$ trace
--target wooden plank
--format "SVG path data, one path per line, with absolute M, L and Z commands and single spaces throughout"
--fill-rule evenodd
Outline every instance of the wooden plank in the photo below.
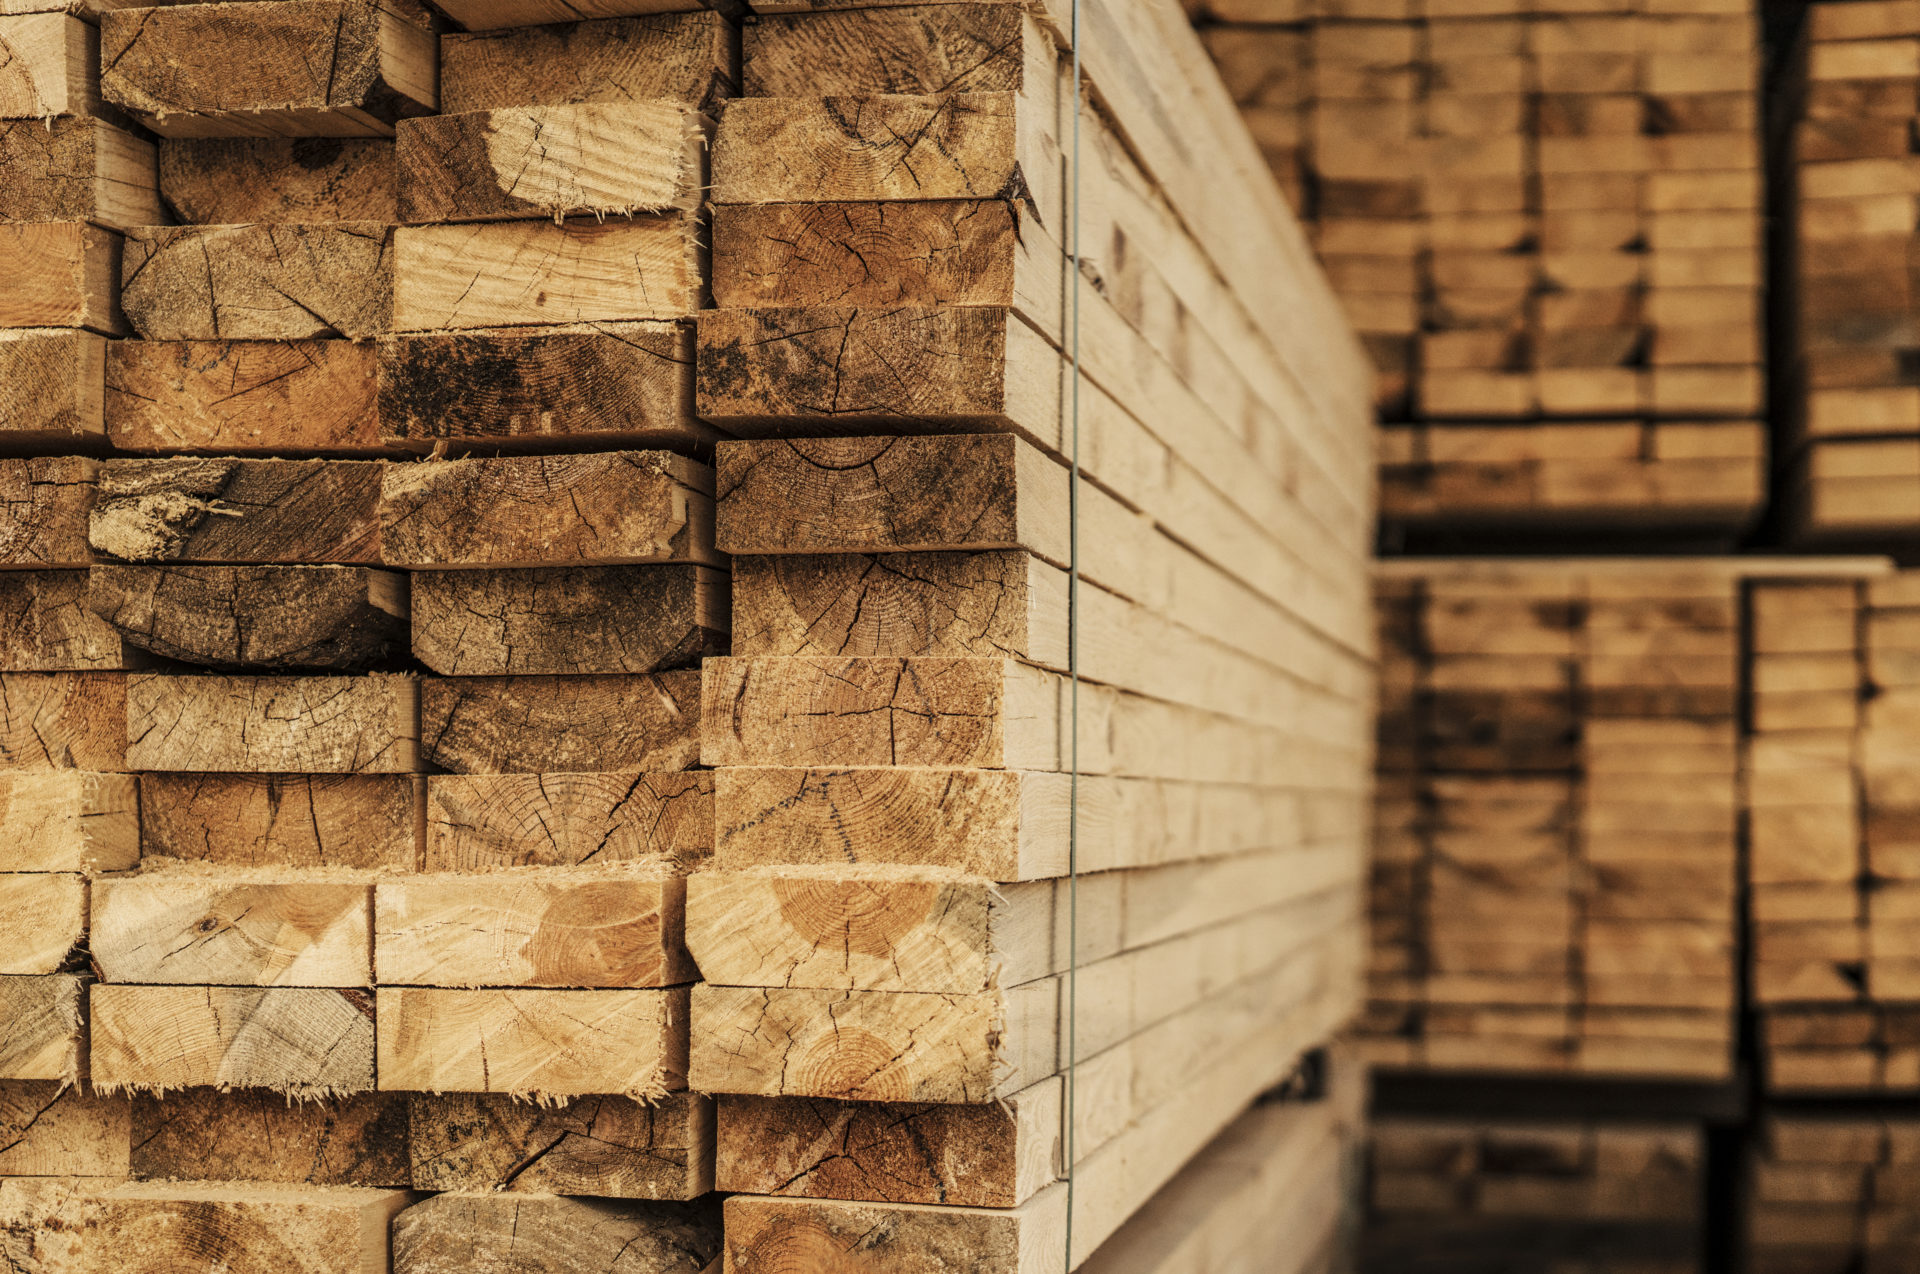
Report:
M 244 1089 L 229 1091 L 190 1089 L 159 1095 L 137 1093 L 131 1098 L 132 1174 L 144 1179 L 274 1182 L 312 1186 L 348 1186 L 405 1189 L 410 1186 L 408 1097 L 373 1093 L 292 1104 L 276 1093 Z
M 113 229 L 155 224 L 165 219 L 156 184 L 154 145 L 94 118 L 49 120 L 25 120 L 0 123 L 0 160 L 14 177 L 0 193 L 0 221 L 17 222 L 89 221 Z
M 426 838 L 423 871 L 482 871 L 505 867 L 570 867 L 592 863 L 658 863 L 691 870 L 711 856 L 714 834 L 713 775 L 700 771 L 672 773 L 554 773 L 490 775 L 432 775 L 427 780 Z
M 102 977 L 112 983 L 295 987 L 362 987 L 372 985 L 371 926 L 372 886 L 364 879 L 279 875 L 160 871 L 94 881 L 88 947 Z
M 0 879 L 0 935 L 4 935 L 5 951 L 0 956 L 0 975 L 53 975 L 68 966 L 68 956 L 81 941 L 86 928 L 87 884 L 79 875 L 34 873 L 10 875 Z
M 725 578 L 705 567 L 668 565 L 635 567 L 541 568 L 531 570 L 419 572 L 412 577 L 413 651 L 433 671 L 449 675 L 473 675 L 646 672 L 694 663 L 725 648 L 727 627 Z
M 49 568 L 86 566 L 94 559 L 86 538 L 86 521 L 95 501 L 98 463 L 85 457 L 61 457 L 0 457 L 0 565 L 9 568 Z
M 903 95 L 1025 91 L 1044 104 L 1055 91 L 1056 50 L 1050 37 L 1021 5 L 988 3 L 953 6 L 905 15 L 851 11 L 790 14 L 763 12 L 759 21 L 742 28 L 743 96 L 799 98 L 864 93 Z M 856 49 L 871 52 L 872 58 L 849 55 Z
M 129 646 L 87 606 L 87 573 L 78 571 L 0 571 L 0 616 L 5 619 L 0 631 L 0 667 L 10 671 L 74 671 L 117 670 L 141 666 L 143 655 Z
M 116 451 L 242 455 L 289 451 L 336 456 L 374 453 L 386 449 L 376 405 L 376 357 L 372 345 L 343 340 L 140 341 L 113 342 L 105 351 L 103 426 Z
M 1064 1268 L 1066 1204 L 1064 1186 L 1055 1186 L 1015 1209 L 947 1209 L 932 1205 L 863 1203 L 832 1200 L 788 1200 L 738 1194 L 724 1203 L 727 1256 L 736 1267 L 764 1262 L 775 1268 L 794 1263 L 846 1264 L 849 1257 L 867 1260 L 895 1274 L 933 1274 L 944 1266 L 1001 1274 L 1039 1274 Z
M 407 223 L 543 219 L 682 211 L 698 208 L 706 185 L 706 122 L 694 106 L 667 100 L 644 100 L 635 102 L 512 107 L 442 115 L 404 122 L 397 132 L 398 220 Z
M 591 988 L 663 987 L 696 980 L 699 975 L 684 944 L 685 878 L 649 865 L 637 868 L 612 865 L 598 869 L 478 875 L 426 874 L 378 885 L 374 905 L 373 955 L 381 985 Z
M 413 677 L 382 674 L 354 677 L 130 674 L 128 685 L 128 763 L 133 769 L 199 773 L 390 774 L 414 772 L 418 767 L 420 683 Z
M 391 136 L 396 120 L 437 110 L 436 48 L 432 32 L 399 7 L 363 0 L 322 0 L 318 3 L 269 0 L 273 8 L 243 10 L 214 4 L 181 4 L 139 14 L 112 12 L 101 15 L 102 94 L 157 133 L 170 137 L 280 136 Z
M 418 1189 L 474 1191 L 497 1190 L 613 1198 L 694 1199 L 713 1188 L 714 1107 L 711 1098 L 693 1093 L 670 1093 L 651 1105 L 625 1096 L 584 1096 L 561 1106 L 544 1106 L 493 1094 L 413 1095 L 410 1138 L 413 1183 Z
M 676 319 L 691 316 L 705 302 L 705 257 L 698 218 L 678 211 L 607 222 L 577 220 L 560 223 L 533 221 L 404 227 L 394 232 L 393 330 L 424 331 L 510 326 Z
M 540 449 L 591 444 L 638 448 L 662 447 L 689 452 L 708 448 L 719 432 L 693 416 L 694 334 L 686 324 L 638 322 L 403 335 L 379 339 L 379 416 L 387 440 L 417 447 L 435 446 Z
M 104 1274 L 117 1268 L 156 1271 L 202 1261 L 206 1240 L 197 1226 L 183 1223 L 189 1217 L 267 1266 L 299 1274 L 387 1270 L 388 1227 L 415 1196 L 405 1191 L 347 1187 L 325 1188 L 219 1183 L 134 1182 L 115 1187 L 97 1196 L 98 1215 L 88 1229 L 84 1260 L 76 1268 L 87 1274 Z
M 59 973 L 39 976 L 0 976 L 0 1007 L 5 1010 L 0 1019 L 0 1080 L 50 1080 L 73 1085 L 85 1074 L 83 1008 L 86 980 L 76 975 Z
M 26 330 L 0 330 L 0 442 L 12 447 L 52 451 L 85 451 L 96 447 L 103 437 L 102 367 L 107 343 L 94 333 L 74 330 Z
M 299 138 L 248 138 L 163 139 L 158 148 L 159 189 L 180 221 L 188 224 L 221 225 L 260 223 L 398 222 L 395 144 L 385 139 Z
M 98 84 L 99 42 L 96 30 L 78 17 L 58 11 L 24 12 L 9 9 L 0 19 L 0 119 L 50 120 L 54 117 L 102 113 Z
M 465 28 L 476 31 L 565 23 L 581 19 L 598 19 L 676 13 L 710 7 L 737 14 L 737 6 L 730 0 L 716 0 L 710 5 L 707 0 L 449 0 L 448 15 Z
M 358 567 L 102 565 L 89 571 L 88 605 L 134 647 L 193 664 L 238 668 L 362 670 L 384 664 L 405 649 L 409 589 L 403 576 Z
M 85 328 L 108 335 L 126 335 L 129 329 L 120 309 L 120 280 L 122 265 L 122 236 L 81 222 L 43 222 L 24 224 L 0 224 L 0 328 Z
M 369 461 L 184 458 L 109 461 L 100 470 L 98 499 L 90 518 L 89 539 L 101 555 L 130 562 L 203 562 L 379 564 L 380 530 L 376 516 L 383 466 Z
M 713 549 L 712 476 L 707 466 L 666 451 L 641 451 L 557 456 L 502 457 L 387 466 L 381 483 L 380 510 L 382 555 L 387 564 L 416 568 L 478 566 L 507 568 L 570 565 L 625 565 L 679 561 L 723 565 Z
M 255 224 L 142 228 L 129 237 L 119 281 L 128 319 L 143 339 L 172 341 L 291 340 L 337 336 L 358 340 L 385 333 L 393 322 L 397 247 L 391 227 L 377 223 L 351 221 L 326 224 Z
M 550 1099 L 592 1094 L 622 1094 L 653 1102 L 686 1086 L 687 990 L 465 990 L 394 987 L 378 991 L 379 1079 L 382 1090 L 481 1092 Z
M 0 770 L 74 770 L 111 773 L 127 770 L 126 673 L 0 673 Z
M 417 827 L 421 814 L 420 780 L 403 775 L 370 775 L 151 773 L 138 776 L 141 857 L 240 868 L 277 867 L 412 870 L 417 856 Z
M 719 13 L 702 11 L 574 20 L 582 16 L 572 4 L 552 22 L 512 29 L 448 34 L 441 37 L 441 108 L 446 114 L 530 105 L 551 106 L 587 102 L 671 99 L 708 111 L 738 93 L 738 52 L 730 23 Z
M 66 770 L 0 772 L 0 872 L 114 871 L 131 867 L 139 859 L 140 835 L 134 781 L 130 776 Z
M 4 1132 L 7 1149 L 0 1153 L 0 1166 L 10 1176 L 62 1177 L 67 1176 L 125 1177 L 129 1171 L 130 1121 L 127 1100 L 101 1096 L 51 1080 L 0 1080 L 0 1131 Z
M 428 678 L 421 684 L 420 715 L 423 760 L 440 770 L 463 775 L 536 774 L 552 771 L 652 771 L 684 769 L 696 763 L 699 753 L 700 675 L 689 670 L 654 674 L 624 675 Z
M 263 1088 L 294 1098 L 329 1098 L 370 1091 L 374 1088 L 374 1024 L 367 994 L 326 989 L 100 985 L 90 988 L 91 1083 L 100 1091 L 164 1091 L 181 1087 Z
M 393 1219 L 392 1247 L 396 1274 L 423 1274 L 473 1262 L 485 1266 L 523 1260 L 523 1246 L 541 1254 L 539 1259 L 559 1268 L 617 1268 L 639 1274 L 698 1274 L 715 1266 L 722 1244 L 719 1206 L 714 1202 L 678 1203 L 458 1193 L 440 1195 L 410 1206 Z

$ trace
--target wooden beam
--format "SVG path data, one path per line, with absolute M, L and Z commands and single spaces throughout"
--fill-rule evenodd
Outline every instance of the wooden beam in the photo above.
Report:
M 688 1032 L 687 989 L 603 990 L 467 990 L 393 987 L 378 991 L 379 1075 L 381 1089 L 496 1093 L 543 1100 L 593 1094 L 621 1094 L 652 1102 L 686 1086 Z
M 164 219 L 156 182 L 154 145 L 94 118 L 51 120 L 25 120 L 0 123 L 0 161 L 12 175 L 0 197 L 0 217 L 13 222 L 92 222 L 115 229 L 156 224 Z
M 0 571 L 0 668 L 9 671 L 70 671 L 117 670 L 142 666 L 143 653 L 126 645 L 87 605 L 87 575 L 79 571 Z
M 553 1268 L 622 1270 L 638 1274 L 698 1274 L 716 1268 L 722 1244 L 720 1211 L 717 1202 L 675 1203 L 528 1196 L 510 1193 L 460 1194 L 442 1194 L 414 1205 L 394 1218 L 392 1242 L 396 1270 L 418 1273 L 477 1264 L 484 1269 L 526 1259 L 520 1254 L 531 1249 Z
M 80 18 L 48 7 L 45 12 L 21 12 L 9 8 L 0 18 L 0 119 L 50 120 L 54 117 L 99 114 L 102 109 L 99 94 L 99 39 L 96 29 Z
M 713 775 L 702 770 L 665 773 L 557 773 L 485 775 L 431 775 L 427 780 L 426 838 L 423 871 L 481 871 L 504 867 L 558 867 L 592 863 L 655 862 L 681 869 L 696 868 L 710 857 L 713 838 Z
M 669 452 L 647 451 L 555 456 L 514 456 L 387 466 L 382 480 L 380 514 L 383 559 L 389 564 L 417 568 L 472 566 L 529 567 L 568 565 L 624 565 L 679 561 L 723 565 L 713 549 L 712 476 L 708 467 Z
M 605 222 L 577 220 L 560 223 L 533 221 L 404 227 L 394 232 L 395 263 L 392 326 L 396 332 L 683 318 L 692 316 L 705 301 L 705 254 L 699 218 L 676 211 Z
M 188 1089 L 158 1096 L 139 1092 L 131 1097 L 132 1174 L 142 1179 L 277 1182 L 314 1186 L 347 1186 L 404 1189 L 410 1187 L 409 1099 L 403 1095 L 370 1093 L 293 1104 L 278 1093 L 251 1090 Z
M 397 131 L 398 220 L 407 223 L 542 219 L 685 211 L 697 208 L 705 191 L 707 131 L 704 117 L 691 105 L 664 99 L 632 102 L 513 107 L 436 116 L 405 122 Z
M 122 235 L 84 223 L 71 221 L 0 225 L 0 328 L 83 328 L 113 336 L 127 335 L 129 330 L 121 311 Z
M 718 1098 L 715 1187 L 731 1193 L 903 1203 L 943 1203 L 968 1207 L 1015 1207 L 1052 1182 L 1060 1173 L 1063 1083 L 1050 1077 L 997 1102 L 974 1106 L 884 1103 L 731 1095 Z
M 121 341 L 106 347 L 104 428 L 115 450 L 232 455 L 293 451 L 331 455 L 367 454 L 387 450 L 376 406 L 376 357 L 372 345 L 344 340 L 320 339 L 279 341 Z
M 252 224 L 142 228 L 130 235 L 119 279 L 126 317 L 145 340 L 287 340 L 336 336 L 359 340 L 388 331 L 393 317 L 395 253 L 392 228 L 376 222 L 341 222 L 329 224 Z M 195 3 L 171 12 L 210 7 Z
M 417 826 L 420 816 L 420 780 L 404 775 L 363 775 L 157 773 L 138 776 L 141 856 L 226 867 L 265 867 L 412 870 L 416 859 Z
M 360 567 L 103 565 L 90 570 L 88 601 L 93 611 L 136 648 L 189 663 L 219 667 L 361 670 L 387 663 L 405 650 L 409 592 L 404 576 Z
M 709 568 L 679 564 L 630 567 L 542 568 L 529 570 L 417 572 L 411 579 L 413 654 L 432 671 L 448 675 L 474 675 L 647 672 L 695 663 L 727 648 L 726 576 Z
M 0 564 L 10 568 L 29 567 L 38 569 L 86 566 L 94 559 L 87 542 L 86 521 L 95 501 L 98 463 L 85 457 L 0 457 Z
M 0 941 L 4 941 L 4 953 L 0 955 L 0 975 L 40 975 L 57 973 L 68 966 L 68 956 L 85 936 L 87 883 L 78 874 L 31 873 L 0 876 Z
M 329 1189 L 234 1183 L 135 1182 L 117 1186 L 96 1196 L 97 1215 L 88 1229 L 85 1248 L 90 1255 L 80 1268 L 91 1274 L 130 1264 L 160 1269 L 203 1262 L 209 1232 L 272 1268 L 303 1274 L 351 1270 L 372 1273 L 386 1270 L 390 1225 L 415 1196 L 406 1191 L 343 1187 Z
M 0 770 L 76 770 L 112 773 L 128 769 L 127 700 L 126 673 L 0 673 Z
M 591 444 L 638 448 L 661 447 L 687 452 L 707 450 L 719 432 L 693 416 L 694 341 L 689 324 L 638 322 L 393 336 L 378 340 L 380 422 L 388 440 L 416 447 L 444 445 L 534 449 Z
M 692 670 L 640 675 L 426 678 L 421 689 L 422 758 L 436 768 L 457 774 L 535 774 L 556 771 L 670 770 L 691 767 L 699 758 L 700 675 Z
M 124 1177 L 129 1173 L 130 1121 L 128 1102 L 123 1098 L 101 1096 L 52 1080 L 0 1080 L 0 1145 L 0 1170 L 11 1176 L 65 1177 Z
M 0 1080 L 49 1080 L 75 1084 L 86 1073 L 82 1047 L 84 1034 L 82 1002 L 86 979 L 72 974 L 61 973 L 37 976 L 0 976 Z
M 975 994 L 936 994 L 697 985 L 692 993 L 696 1022 L 688 1081 L 695 1091 L 878 1101 L 978 1104 L 1009 1095 L 1057 1070 L 1058 985 L 1048 979 L 1011 989 Z
M 737 1269 L 763 1263 L 774 1269 L 784 1266 L 884 1270 L 891 1274 L 935 1274 L 958 1267 L 983 1274 L 1057 1274 L 1064 1266 L 1066 1207 L 1065 1185 L 1056 1185 L 1012 1209 L 956 1208 L 901 1203 L 881 1204 L 825 1200 L 796 1200 L 735 1195 L 724 1204 L 727 1257 Z
M 552 106 L 583 102 L 621 102 L 668 98 L 708 111 L 738 94 L 738 53 L 731 24 L 720 14 L 704 10 L 578 21 L 578 6 L 568 3 L 565 18 L 525 28 L 451 33 L 441 37 L 441 110 L 447 114 L 531 105 Z M 452 0 L 478 8 L 483 0 Z
M 413 677 L 377 674 L 359 677 L 130 674 L 128 685 L 128 762 L 133 769 L 199 773 L 392 774 L 413 772 L 418 766 L 419 682 Z
M 89 950 L 102 977 L 112 983 L 292 987 L 361 987 L 372 985 L 371 925 L 372 886 L 364 880 L 267 873 L 211 875 L 187 871 L 156 871 L 121 877 L 103 877 L 94 881 Z
M 383 467 L 377 462 L 214 458 L 111 460 L 100 471 L 98 498 L 90 519 L 89 538 L 94 548 L 107 557 L 136 562 L 345 563 L 379 565 L 380 539 L 377 511 Z
M 399 8 L 370 0 L 270 0 L 274 7 L 247 11 L 217 4 L 187 4 L 139 14 L 112 12 L 101 15 L 102 94 L 160 135 L 172 137 L 281 136 L 391 136 L 395 120 L 437 110 L 436 44 L 432 31 Z
M 456 1191 L 503 1190 L 610 1198 L 694 1199 L 713 1188 L 714 1107 L 710 1097 L 678 1091 L 650 1105 L 625 1096 L 583 1096 L 563 1106 L 544 1106 L 494 1094 L 413 1095 L 411 1128 L 412 1180 L 417 1189 Z
M 605 19 L 673 13 L 712 8 L 736 18 L 743 12 L 736 0 L 448 0 L 448 15 L 470 31 L 491 31 L 495 29 L 570 23 L 579 19 Z
M 335 1097 L 374 1089 L 374 1008 L 364 992 L 282 987 L 127 986 L 100 984 L 90 988 L 91 1083 L 100 1091 L 164 1091 L 182 1087 L 261 1088 L 300 1099 Z
M 923 95 L 986 92 L 1026 92 L 1044 104 L 1056 90 L 1058 47 L 1022 4 L 974 3 L 904 14 L 827 5 L 814 12 L 769 12 L 780 7 L 759 3 L 760 20 L 743 28 L 743 96 L 787 98 L 860 93 Z M 849 57 L 851 49 L 871 50 L 872 58 Z
M 381 985 L 591 988 L 664 987 L 699 978 L 684 942 L 686 879 L 656 867 L 626 868 L 615 865 L 583 873 L 576 869 L 479 875 L 425 874 L 378 885 L 374 905 L 373 955 Z
M 0 772 L 0 872 L 117 871 L 134 866 L 140 854 L 140 831 L 135 783 L 133 776 L 66 770 Z
M 397 222 L 397 183 L 394 142 L 384 139 L 299 138 L 163 139 L 158 148 L 159 190 L 182 223 L 206 225 L 354 222 L 389 223 Z
M 0 443 L 12 448 L 69 451 L 92 450 L 103 440 L 102 370 L 107 343 L 95 333 L 71 330 L 0 330 Z

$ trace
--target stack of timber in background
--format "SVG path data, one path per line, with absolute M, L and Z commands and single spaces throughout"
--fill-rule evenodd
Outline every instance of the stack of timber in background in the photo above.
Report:
M 1593 12 L 1589 6 L 1479 4 L 1416 15 L 1403 3 L 1305 13 L 1229 0 L 1196 0 L 1205 38 L 1282 181 L 1313 228 L 1319 254 L 1380 369 L 1382 513 L 1389 541 L 1455 543 L 1464 526 L 1486 535 L 1525 526 L 1576 539 L 1682 529 L 1699 545 L 1730 544 L 1759 512 L 1766 477 L 1760 363 L 1761 236 L 1756 21 L 1744 0 L 1700 0 L 1647 12 Z
M 1811 4 L 1772 93 L 1777 147 L 1773 172 L 1780 204 L 1791 210 L 1777 223 L 1774 250 L 1784 285 L 1776 297 L 1776 327 L 1785 342 L 1777 384 L 1778 416 L 1787 451 L 1787 528 L 1807 542 L 1846 542 L 1875 547 L 1912 542 L 1920 523 L 1920 330 L 1916 330 L 1914 253 L 1920 214 L 1920 161 L 1910 141 L 1920 121 L 1920 10 L 1896 0 Z
M 1362 1268 L 1438 1274 L 1478 1274 L 1491 1270 L 1578 1270 L 1586 1274 L 1693 1274 L 1701 1268 L 1700 1228 L 1706 1189 L 1706 1141 L 1699 1124 L 1505 1118 L 1450 1119 L 1379 1116 L 1369 1130 L 1371 1220 L 1362 1241 Z
M 1767 1087 L 1772 1094 L 1920 1093 L 1920 789 L 1914 782 L 1920 754 L 1920 574 L 1902 572 L 1873 579 L 1756 584 L 1752 599 L 1753 696 L 1748 789 L 1751 831 L 1752 987 Z
M 1913 1268 L 1920 1259 L 1920 1122 L 1910 1109 L 1883 1113 L 1852 1111 L 1776 1113 L 1766 1118 L 1752 1152 L 1746 1239 L 1748 1274 L 1843 1274 L 1847 1271 L 1892 1271 Z
M 1177 7 L 1102 4 L 1081 54 L 1093 87 L 1076 98 L 1057 20 L 1020 3 L 689 12 L 583 20 L 522 0 L 253 0 L 56 15 L 59 41 L 23 34 L 0 94 L 72 66 L 146 164 L 144 182 L 55 157 L 17 206 L 81 246 L 60 258 L 26 235 L 15 255 L 74 273 L 126 245 L 83 304 L 55 313 L 1 269 L 0 503 L 0 886 L 9 905 L 0 982 L 0 1225 L 39 1259 L 77 1249 L 83 1271 L 191 1265 L 199 1217 L 270 1268 L 386 1270 L 420 1274 L 531 1257 L 545 1268 L 756 1269 L 1184 1270 L 1203 1260 L 1317 1271 L 1338 1263 L 1331 1210 L 1261 1201 L 1337 1194 L 1359 1085 L 1241 1117 L 1330 1040 L 1358 1003 L 1371 663 L 1365 554 L 1373 516 L 1366 359 Z M 1197 1233 L 1181 1199 L 1229 1178 L 1246 1209 Z M 1081 683 L 1065 677 L 1077 454 Z M 67 106 L 32 98 L 17 145 L 65 135 Z M 1082 376 L 1071 379 L 1067 241 L 1078 242 Z M 1070 221 L 1066 145 L 1080 112 L 1080 230 Z
M 1739 559 L 1433 560 L 1390 561 L 1377 567 L 1382 649 L 1382 701 L 1372 905 L 1373 975 L 1364 1044 L 1383 1067 L 1718 1080 L 1732 1076 L 1735 1029 L 1741 573 Z

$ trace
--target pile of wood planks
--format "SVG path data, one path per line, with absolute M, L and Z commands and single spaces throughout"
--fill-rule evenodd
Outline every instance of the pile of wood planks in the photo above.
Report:
M 1366 358 L 1177 5 L 1090 0 L 1077 86 L 1062 16 L 1037 3 L 606 4 L 593 19 L 535 0 L 257 0 L 124 9 L 91 0 L 0 0 L 0 871 L 0 1237 L 63 1270 L 187 1268 L 210 1227 L 263 1270 L 542 1269 L 1124 1271 L 1331 1266 L 1331 1212 L 1265 1201 L 1337 1196 L 1357 1087 L 1241 1117 L 1331 1038 L 1359 1002 L 1371 671 L 1366 553 L 1373 513 Z M 1193 1172 L 1248 1205 L 1234 1244 L 1182 1240 L 1181 1167 L 1231 1127 Z M 1124 1235 L 1135 1215 L 1170 1251 L 1145 1267 Z
M 1576 1269 L 1597 1274 L 1690 1274 L 1700 1268 L 1700 1221 L 1706 1197 L 1705 1136 L 1698 1123 L 1598 1121 L 1590 1118 L 1526 1119 L 1512 1116 L 1468 1119 L 1421 1118 L 1382 1115 L 1369 1128 L 1371 1221 L 1362 1240 L 1364 1268 L 1438 1274 L 1475 1274 L 1492 1269 Z
M 1608 528 L 1677 527 L 1724 543 L 1755 518 L 1766 480 L 1760 321 L 1762 285 L 1756 19 L 1747 0 L 1693 0 L 1650 8 L 1575 4 L 1387 4 L 1311 6 L 1196 0 L 1204 37 L 1282 183 L 1312 226 L 1319 255 L 1380 370 L 1382 516 L 1412 534 L 1473 524 L 1484 535 L 1526 525 L 1589 537 Z
M 1852 1270 L 1911 1269 L 1920 1257 L 1920 1123 L 1909 1110 L 1884 1113 L 1835 1111 L 1774 1114 L 1766 1118 L 1752 1155 L 1749 1210 L 1745 1234 L 1750 1274 L 1811 1274 Z
M 1915 777 L 1920 745 L 1920 573 L 1902 572 L 1869 579 L 1756 584 L 1752 598 L 1752 736 L 1748 743 L 1753 1000 L 1759 1015 L 1766 1083 L 1775 1093 L 1920 1092 L 1920 855 L 1915 832 L 1920 803 Z
M 1791 464 L 1787 506 L 1791 531 L 1809 542 L 1910 542 L 1920 524 L 1920 379 L 1916 378 L 1914 247 L 1920 216 L 1920 162 L 1909 141 L 1920 120 L 1920 10 L 1899 0 L 1824 0 L 1809 5 L 1774 92 L 1778 147 L 1771 176 L 1790 215 L 1782 220 L 1775 252 L 1782 274 L 1777 323 L 1787 347 L 1782 352 L 1780 421 Z

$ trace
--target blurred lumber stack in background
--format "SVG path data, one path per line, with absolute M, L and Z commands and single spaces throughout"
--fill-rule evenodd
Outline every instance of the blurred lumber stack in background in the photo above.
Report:
M 1910 1109 L 1889 1114 L 1834 1112 L 1775 1114 L 1765 1120 L 1754 1149 L 1750 1179 L 1751 1202 L 1746 1235 L 1749 1274 L 1811 1274 L 1815 1271 L 1911 1269 L 1920 1258 L 1920 1123 Z

